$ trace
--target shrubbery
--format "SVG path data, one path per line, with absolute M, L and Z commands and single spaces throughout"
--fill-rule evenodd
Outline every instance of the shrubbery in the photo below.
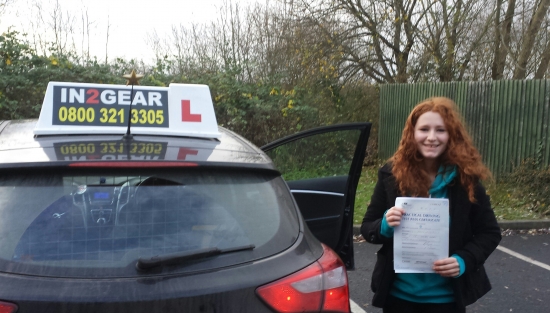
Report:
M 62 55 L 53 54 L 45 55 L 38 55 L 25 40 L 25 36 L 10 30 L 0 37 L 0 119 L 21 119 L 38 117 L 48 81 L 86 82 L 90 83 L 125 84 L 122 75 L 127 74 L 133 69 L 144 76 L 140 85 L 167 86 L 172 83 L 208 84 L 210 88 L 219 124 L 244 136 L 259 146 L 295 132 L 319 126 L 345 122 L 372 121 L 376 124 L 378 120 L 378 88 L 361 84 L 342 84 L 337 77 L 311 76 L 290 83 L 285 73 L 279 73 L 256 80 L 244 79 L 243 66 L 230 60 L 215 67 L 211 65 L 207 68 L 201 63 L 195 60 L 189 60 L 184 64 L 174 57 L 165 56 L 157 60 L 154 66 L 119 58 L 108 64 L 100 63 L 96 60 L 83 60 L 74 54 Z M 376 140 L 370 140 L 369 156 L 375 156 Z M 377 125 L 371 134 L 371 138 L 376 139 Z
M 9 30 L 0 36 L 0 119 L 21 119 L 38 117 L 48 82 L 53 81 L 82 82 L 116 84 L 121 84 L 125 82 L 121 75 L 130 68 L 132 64 L 115 65 L 99 64 L 95 59 L 82 62 L 74 55 L 61 55 L 51 54 L 47 56 L 37 54 L 24 39 L 24 36 L 15 31 Z
M 512 173 L 502 178 L 502 183 L 508 185 L 509 187 L 510 196 L 515 198 L 520 199 L 525 208 L 534 211 L 539 214 L 547 216 L 550 215 L 550 166 L 541 168 L 540 163 L 533 159 L 527 159 L 514 169 Z

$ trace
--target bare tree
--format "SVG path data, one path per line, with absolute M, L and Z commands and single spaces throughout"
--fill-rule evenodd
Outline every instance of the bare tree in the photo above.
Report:
M 81 17 L 82 21 L 82 44 L 81 49 L 82 53 L 85 57 L 86 60 L 90 60 L 90 30 L 91 22 L 88 14 L 88 10 L 87 9 L 82 13 Z M 86 49 L 84 49 L 84 42 L 86 42 Z
M 526 78 L 527 68 L 527 64 L 532 55 L 532 51 L 534 46 L 537 35 L 543 22 L 544 18 L 547 14 L 550 4 L 550 0 L 540 0 L 536 6 L 526 31 L 524 34 L 515 70 L 514 69 L 513 79 L 522 79 Z
M 4 13 L 6 9 L 10 4 L 14 2 L 14 0 L 1 0 L 0 3 L 0 15 Z
M 108 62 L 108 46 L 109 42 L 110 28 L 111 24 L 110 23 L 110 16 L 108 16 L 107 19 L 106 37 L 105 50 L 105 64 L 109 63 Z
M 425 31 L 418 34 L 425 46 L 429 54 L 433 57 L 435 70 L 440 81 L 462 80 L 466 74 L 473 55 L 479 49 L 487 50 L 486 45 L 482 45 L 492 24 L 492 15 L 495 11 L 488 9 L 490 2 L 483 0 L 444 0 L 438 2 L 427 9 L 429 13 L 426 20 Z
M 467 79 L 540 78 L 546 76 L 550 61 L 550 48 L 548 28 L 550 18 L 548 11 L 550 0 L 525 0 L 518 4 L 516 0 L 445 0 L 429 1 L 407 0 L 286 0 L 296 8 L 294 17 L 308 27 L 320 29 L 343 49 L 344 59 L 341 70 L 343 77 L 354 76 L 380 83 L 409 82 L 428 80 L 450 81 Z
M 280 26 L 283 20 L 269 12 L 265 7 L 258 5 L 243 8 L 237 3 L 226 1 L 218 9 L 219 15 L 214 22 L 207 24 L 198 24 L 173 26 L 169 37 L 161 37 L 158 33 L 149 34 L 147 41 L 154 50 L 157 60 L 171 60 L 171 72 L 184 74 L 192 69 L 196 71 L 214 71 L 238 69 L 240 80 L 251 81 L 264 78 L 272 70 L 276 71 L 281 69 L 268 67 L 281 60 L 281 55 L 283 31 Z
M 547 70 L 550 59 L 548 28 L 541 26 L 549 23 L 548 9 L 550 4 L 550 0 L 529 0 L 518 3 L 514 0 L 506 0 L 507 7 L 503 8 L 504 0 L 496 0 L 497 12 L 495 19 L 495 38 L 492 71 L 492 79 L 502 79 L 507 77 L 515 79 L 536 78 L 542 78 Z M 504 17 L 501 21 L 501 16 L 505 11 Z
M 69 47 L 71 38 L 73 38 L 74 32 L 74 24 L 75 18 L 68 12 L 64 12 L 58 0 L 56 0 L 54 5 L 49 13 L 48 18 L 44 18 L 42 21 L 51 28 L 55 37 L 54 42 L 56 52 L 60 55 L 65 55 Z M 73 45 L 74 47 L 74 40 Z
M 550 28 L 548 24 L 547 24 L 545 28 L 547 31 L 545 35 L 546 35 L 547 43 L 541 55 L 541 60 L 535 74 L 534 79 L 543 79 L 545 78 L 545 74 L 548 70 L 550 63 L 550 40 L 548 40 L 548 37 L 550 37 Z
M 502 4 L 505 0 L 496 0 L 497 4 L 495 18 L 495 37 L 494 52 L 492 68 L 492 80 L 498 80 L 504 77 L 505 62 L 510 49 L 511 32 L 516 0 L 508 0 L 508 6 L 503 20 L 501 21 Z
M 380 0 L 376 1 L 346 0 L 325 1 L 321 0 L 295 0 L 294 5 L 298 7 L 296 17 L 312 27 L 318 27 L 324 30 L 326 35 L 331 37 L 333 41 L 339 42 L 344 51 L 345 57 L 348 61 L 346 71 L 363 75 L 373 81 L 380 83 L 402 83 L 410 81 L 409 64 L 411 56 L 415 50 L 420 51 L 418 33 L 423 31 L 419 28 L 426 25 L 426 16 L 433 2 L 424 6 L 421 1 L 413 0 Z
M 33 16 L 29 21 L 31 26 L 33 39 L 36 50 L 45 54 L 49 53 L 51 48 L 59 55 L 66 55 L 70 52 L 76 51 L 76 47 L 75 36 L 77 29 L 75 25 L 76 19 L 70 12 L 64 11 L 58 0 L 56 0 L 52 3 L 47 3 L 45 8 L 43 2 L 34 0 L 31 12 Z

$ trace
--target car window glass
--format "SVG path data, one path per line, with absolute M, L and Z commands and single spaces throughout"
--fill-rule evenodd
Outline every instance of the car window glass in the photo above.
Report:
M 132 264 L 138 258 L 215 247 L 224 249 L 253 244 L 256 248 L 250 254 L 248 260 L 270 255 L 288 247 L 295 239 L 298 229 L 292 200 L 280 177 L 232 171 L 221 172 L 196 170 L 188 172 L 160 171 L 147 173 L 138 171 L 113 174 L 112 170 L 104 173 L 55 173 L 30 174 L 12 173 L 0 176 L 0 211 L 3 217 L 0 221 L 0 270 L 5 266 L 24 273 L 55 274 L 56 269 L 75 269 L 74 276 L 97 275 L 101 272 L 113 276 L 133 271 Z M 202 265 L 188 266 L 187 269 L 199 269 L 203 266 L 219 266 L 208 262 Z
M 302 138 L 284 144 L 266 152 L 276 165 L 283 175 L 284 179 L 288 181 L 321 177 L 348 175 L 360 134 L 360 130 L 344 130 L 325 133 Z

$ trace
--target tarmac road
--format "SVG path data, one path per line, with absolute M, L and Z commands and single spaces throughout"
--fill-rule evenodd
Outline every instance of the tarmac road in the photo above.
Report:
M 550 221 L 538 221 L 534 224 L 520 221 L 502 223 L 503 237 L 499 246 L 486 262 L 485 266 L 493 288 L 489 293 L 475 303 L 467 307 L 467 313 L 500 313 L 507 312 L 530 313 L 543 313 L 550 312 Z M 376 257 L 376 251 L 381 247 L 363 241 L 354 243 L 356 270 L 348 272 L 352 310 L 353 313 L 381 313 L 382 309 L 371 307 L 372 293 L 370 289 L 370 280 Z M 529 229 L 534 226 L 544 226 L 536 229 Z M 511 224 L 513 229 L 508 228 Z

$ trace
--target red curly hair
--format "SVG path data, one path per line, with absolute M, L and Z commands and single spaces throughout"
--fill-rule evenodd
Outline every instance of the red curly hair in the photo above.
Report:
M 435 97 L 424 100 L 415 106 L 408 117 L 404 127 L 401 140 L 397 150 L 390 160 L 392 164 L 392 172 L 398 184 L 399 191 L 405 195 L 427 197 L 432 183 L 424 166 L 419 166 L 424 158 L 418 150 L 414 135 L 416 123 L 421 115 L 427 112 L 434 112 L 440 114 L 445 124 L 449 137 L 446 149 L 439 158 L 440 165 L 456 165 L 461 185 L 465 188 L 471 202 L 475 202 L 474 187 L 479 181 L 492 177 L 489 169 L 482 163 L 481 156 L 473 144 L 465 128 L 460 115 L 453 100 L 443 97 Z

